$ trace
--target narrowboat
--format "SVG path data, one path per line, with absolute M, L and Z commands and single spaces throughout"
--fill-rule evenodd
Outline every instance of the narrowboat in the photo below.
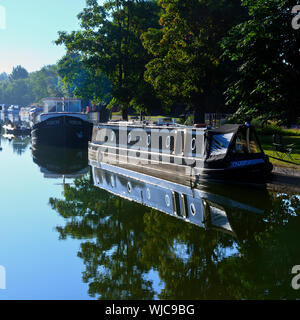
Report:
M 161 125 L 138 124 L 132 123 L 110 123 L 94 125 L 92 137 L 89 147 L 89 158 L 99 162 L 106 162 L 134 167 L 139 167 L 146 172 L 153 171 L 172 174 L 179 176 L 192 176 L 200 178 L 212 177 L 219 178 L 231 178 L 238 179 L 243 177 L 254 178 L 268 176 L 273 169 L 269 159 L 264 153 L 253 126 L 249 125 L 228 124 L 216 129 L 199 128 L 182 126 L 175 124 L 165 126 Z
M 81 101 L 76 99 L 68 98 L 48 98 L 44 100 L 44 111 L 37 118 L 36 122 L 32 128 L 32 140 L 33 144 L 43 144 L 55 146 L 74 147 L 87 147 L 89 141 L 91 137 L 92 129 L 92 124 L 88 119 L 87 114 L 81 113 Z

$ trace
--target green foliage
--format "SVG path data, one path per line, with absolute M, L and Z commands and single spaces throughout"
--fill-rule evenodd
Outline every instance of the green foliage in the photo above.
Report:
M 102 102 L 106 103 L 110 100 L 111 88 L 111 83 L 103 72 L 90 68 L 82 61 L 82 57 L 80 55 L 72 54 L 66 54 L 58 63 L 58 73 L 62 79 L 63 89 L 68 92 L 68 96 L 73 96 L 81 99 L 86 101 L 91 100 L 95 103 L 99 103 Z
M 190 126 L 194 124 L 194 117 L 195 116 L 192 115 L 188 116 L 188 117 L 184 123 L 184 125 Z
M 227 104 L 239 106 L 235 118 L 245 121 L 263 115 L 268 119 L 280 119 L 289 124 L 296 119 L 300 112 L 300 95 L 299 86 L 300 68 L 299 53 L 300 33 L 292 28 L 291 23 L 292 18 L 291 11 L 296 1 L 284 0 L 265 1 L 261 0 L 249 0 L 242 3 L 249 11 L 249 19 L 231 29 L 230 35 L 223 42 L 224 55 L 228 57 L 238 65 L 238 77 L 231 82 L 226 94 Z
M 7 81 L 0 81 L 0 102 L 8 105 L 13 104 L 22 106 L 26 106 L 33 103 L 37 102 L 41 102 L 43 98 L 51 96 L 63 96 L 63 92 L 61 86 L 60 79 L 57 73 L 57 68 L 55 65 L 43 67 L 40 71 L 29 73 L 23 68 L 21 67 L 14 68 L 15 71 L 9 77 Z M 27 73 L 27 77 L 22 78 L 22 73 L 24 77 Z
M 153 55 L 153 59 L 146 65 L 145 79 L 152 84 L 165 104 L 169 105 L 173 102 L 181 102 L 192 105 L 195 111 L 195 122 L 204 122 L 204 112 L 212 108 L 218 109 L 222 107 L 223 103 L 224 78 L 233 72 L 230 63 L 221 59 L 222 51 L 220 44 L 222 39 L 236 22 L 240 22 L 243 16 L 243 12 L 240 1 L 223 1 L 193 0 L 189 1 L 179 0 L 159 0 L 159 4 L 163 9 L 160 20 L 161 29 L 150 29 L 142 35 L 143 43 L 148 52 Z
M 10 76 L 10 80 L 17 80 L 24 79 L 28 78 L 28 73 L 26 69 L 19 65 L 16 67 L 14 67 L 12 72 Z
M 0 74 L 0 82 L 3 81 L 9 80 L 8 79 L 8 75 L 4 72 Z
M 141 34 L 149 28 L 157 26 L 158 16 L 158 8 L 155 1 L 120 0 L 116 1 L 106 1 L 103 5 L 99 5 L 97 1 L 93 0 L 89 0 L 85 9 L 79 15 L 82 30 L 68 34 L 65 32 L 60 32 L 59 38 L 56 43 L 65 45 L 69 53 L 73 53 L 80 54 L 84 62 L 90 70 L 100 70 L 106 74 L 112 85 L 112 96 L 114 100 L 123 110 L 123 117 L 127 118 L 127 111 L 130 105 L 134 106 L 138 109 L 146 109 L 151 107 L 151 104 L 155 103 L 155 95 L 152 88 L 144 82 L 144 71 L 145 65 L 149 60 L 149 56 L 147 52 L 143 47 L 140 38 Z
M 25 106 L 35 103 L 41 103 L 44 98 L 49 97 L 61 97 L 66 96 L 79 98 L 85 101 L 93 100 L 95 103 L 106 102 L 110 99 L 111 85 L 104 73 L 87 68 L 81 60 L 80 56 L 71 56 L 67 55 L 59 61 L 57 65 L 44 66 L 41 70 L 30 73 L 25 78 L 21 78 L 21 74 L 25 75 L 24 68 L 20 67 L 15 68 L 13 74 L 8 77 L 3 76 L 3 81 L 0 81 L 0 102 L 8 105 L 13 104 Z

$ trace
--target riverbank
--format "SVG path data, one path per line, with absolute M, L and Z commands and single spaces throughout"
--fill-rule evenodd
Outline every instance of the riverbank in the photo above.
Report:
M 293 193 L 300 194 L 300 170 L 292 167 L 274 166 L 271 178 L 268 180 L 267 185 L 268 189 L 271 189 L 272 191 L 281 192 Z
M 277 153 L 273 144 L 273 140 L 272 135 L 258 135 L 263 149 L 266 154 L 271 157 L 270 160 L 275 167 L 281 168 L 290 169 L 294 171 L 300 171 L 300 136 L 283 136 L 282 141 L 284 145 L 293 145 L 292 150 L 290 157 L 291 158 L 287 157 L 283 159 L 295 163 L 284 162 L 273 158 L 279 158 L 281 155 L 281 153 Z

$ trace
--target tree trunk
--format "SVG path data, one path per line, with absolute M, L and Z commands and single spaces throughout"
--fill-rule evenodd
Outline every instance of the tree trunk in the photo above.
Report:
M 205 112 L 204 99 L 200 99 L 203 101 L 198 101 L 197 104 L 194 104 L 194 124 L 204 124 L 205 122 Z
M 122 110 L 122 118 L 124 121 L 128 121 L 128 110 L 129 109 L 125 108 L 123 109 Z

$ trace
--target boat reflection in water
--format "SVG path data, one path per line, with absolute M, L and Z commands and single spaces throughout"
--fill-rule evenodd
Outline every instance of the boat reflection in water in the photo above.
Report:
M 43 173 L 45 178 L 63 178 L 63 182 L 67 178 L 75 178 L 80 177 L 88 172 L 88 158 L 86 149 L 73 149 L 61 147 L 54 147 L 42 145 L 32 146 L 32 151 L 33 161 L 40 167 L 40 171 Z
M 99 163 L 89 160 L 92 167 L 93 180 L 95 186 L 121 197 L 160 211 L 189 223 L 191 223 L 206 229 L 210 229 L 219 230 L 237 237 L 247 237 L 249 234 L 247 220 L 252 219 L 258 219 L 263 213 L 269 198 L 267 190 L 259 190 L 256 194 L 252 192 L 251 197 L 239 197 L 234 200 L 234 194 L 238 194 L 237 189 L 231 188 L 229 197 L 226 191 L 216 185 L 211 186 L 208 182 L 204 185 L 195 184 L 191 185 L 187 180 L 178 181 L 178 179 L 170 180 L 162 179 L 152 175 L 148 175 L 122 167 L 103 162 Z M 241 216 L 242 216 L 244 227 L 236 231 L 234 226 L 240 223 Z

